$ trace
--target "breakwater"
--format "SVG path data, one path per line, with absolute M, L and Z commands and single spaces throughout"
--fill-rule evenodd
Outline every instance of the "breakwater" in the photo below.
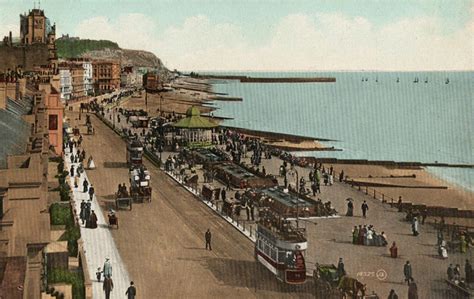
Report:
M 336 77 L 253 77 L 247 76 L 225 75 L 192 75 L 192 78 L 200 79 L 215 80 L 237 80 L 243 83 L 332 83 L 336 82 Z
M 347 159 L 325 158 L 319 158 L 309 157 L 306 159 L 313 160 L 312 162 L 327 164 L 349 164 L 372 165 L 377 165 L 390 167 L 397 168 L 408 168 L 419 169 L 423 167 L 442 167 L 465 168 L 474 168 L 474 164 L 463 164 L 441 163 L 433 163 L 411 162 L 402 162 L 383 160 L 377 160 L 355 159 Z

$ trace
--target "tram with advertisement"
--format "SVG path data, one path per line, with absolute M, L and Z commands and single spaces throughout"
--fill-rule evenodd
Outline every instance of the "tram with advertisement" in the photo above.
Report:
M 256 239 L 255 246 L 255 259 L 273 273 L 277 279 L 285 283 L 294 285 L 306 283 L 306 277 L 305 254 L 307 247 L 307 241 L 304 229 L 298 229 L 288 220 L 282 217 L 278 213 L 267 208 L 260 212 L 260 219 L 257 223 Z

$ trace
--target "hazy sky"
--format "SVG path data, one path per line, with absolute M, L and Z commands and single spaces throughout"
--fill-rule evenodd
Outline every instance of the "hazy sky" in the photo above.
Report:
M 41 0 L 41 7 L 52 22 L 56 22 L 58 35 L 68 33 L 82 38 L 107 39 L 118 42 L 122 48 L 140 49 L 152 51 L 163 60 L 168 67 L 183 70 L 360 70 L 364 69 L 389 70 L 474 70 L 474 0 L 422 0 L 418 1 L 396 0 L 351 1 L 333 0 L 324 1 L 312 0 L 218 0 L 214 1 L 196 0 L 181 1 L 121 0 L 88 1 L 80 0 Z M 10 29 L 17 36 L 19 29 L 19 15 L 34 7 L 34 0 L 0 0 L 0 35 L 6 35 Z

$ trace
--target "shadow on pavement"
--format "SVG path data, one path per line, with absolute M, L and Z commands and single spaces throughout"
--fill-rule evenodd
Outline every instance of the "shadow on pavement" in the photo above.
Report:
M 104 168 L 128 168 L 127 163 L 123 162 L 104 162 Z
M 205 267 L 210 270 L 217 280 L 226 285 L 237 287 L 245 287 L 257 291 L 270 291 L 289 294 L 288 295 L 294 294 L 295 296 L 314 297 L 314 285 L 311 277 L 308 278 L 306 283 L 301 285 L 288 285 L 278 281 L 272 273 L 257 262 L 218 258 L 209 258 L 203 261 Z

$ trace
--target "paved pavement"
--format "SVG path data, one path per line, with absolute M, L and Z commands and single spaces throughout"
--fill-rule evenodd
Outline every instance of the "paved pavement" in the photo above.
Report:
M 110 298 L 124 298 L 125 294 L 130 282 L 129 275 L 123 263 L 118 250 L 97 200 L 95 194 L 92 201 L 92 210 L 94 210 L 98 219 L 98 227 L 95 229 L 84 228 L 81 224 L 81 237 L 84 242 L 84 249 L 91 281 L 93 282 L 93 298 L 106 298 L 102 288 L 102 283 L 98 282 L 95 274 L 100 266 L 101 270 L 107 256 L 112 264 L 112 277 L 114 288 L 111 294 Z M 74 188 L 74 180 L 70 177 L 70 185 L 72 186 L 73 196 L 76 211 L 80 212 L 80 205 L 82 200 L 88 201 L 89 197 L 89 193 L 83 193 L 83 181 L 86 179 L 91 182 L 86 172 L 81 175 L 79 182 L 78 188 Z M 65 166 L 68 171 L 71 167 L 70 158 L 71 153 L 65 153 Z M 76 170 L 79 163 L 72 163 Z M 76 155 L 76 148 L 72 151 Z

